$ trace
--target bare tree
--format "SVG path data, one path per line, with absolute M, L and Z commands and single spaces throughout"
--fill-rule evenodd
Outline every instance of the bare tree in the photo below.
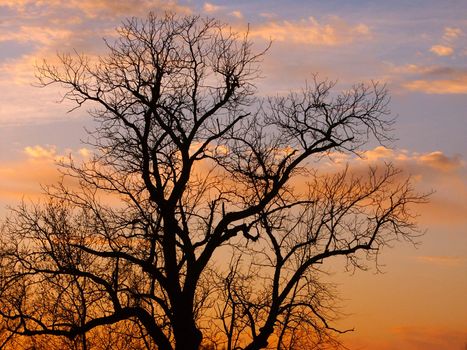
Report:
M 167 15 L 160 17 L 151 14 L 146 20 L 130 19 L 118 31 L 118 40 L 107 44 L 109 53 L 95 61 L 81 55 L 61 55 L 58 67 L 45 63 L 39 69 L 41 85 L 60 84 L 66 91 L 64 99 L 74 101 L 77 107 L 87 104 L 98 126 L 89 136 L 96 154 L 88 163 L 63 165 L 66 177 L 74 180 L 74 186 L 66 186 L 66 181 L 46 189 L 45 203 L 16 207 L 2 227 L 0 290 L 0 312 L 5 326 L 11 334 L 36 338 L 55 335 L 81 349 L 94 348 L 93 341 L 117 327 L 128 347 L 154 349 L 198 349 L 209 342 L 211 348 L 242 349 L 250 350 L 263 348 L 294 349 L 300 346 L 305 332 L 316 342 L 340 331 L 332 327 L 334 291 L 322 281 L 320 267 L 324 260 L 342 255 L 350 266 L 361 268 L 366 260 L 375 258 L 380 248 L 397 239 L 411 240 L 418 233 L 408 206 L 425 201 L 391 165 L 357 176 L 348 170 L 323 177 L 312 170 L 312 162 L 335 152 L 356 153 L 371 139 L 381 142 L 388 141 L 393 121 L 387 108 L 388 98 L 385 87 L 378 84 L 359 84 L 339 94 L 333 92 L 334 82 L 315 80 L 301 91 L 264 100 L 255 97 L 255 81 L 259 76 L 259 65 L 264 52 L 255 53 L 247 35 L 239 35 L 213 19 Z

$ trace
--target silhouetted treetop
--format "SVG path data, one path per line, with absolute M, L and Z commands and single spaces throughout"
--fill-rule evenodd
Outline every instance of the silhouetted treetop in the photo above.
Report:
M 369 140 L 380 142 L 390 141 L 393 119 L 389 114 L 387 88 L 380 83 L 358 84 L 338 94 L 334 82 L 314 78 L 300 91 L 269 98 L 257 98 L 254 82 L 260 77 L 260 62 L 266 51 L 255 51 L 247 32 L 240 34 L 216 20 L 202 17 L 150 14 L 146 20 L 133 18 L 124 22 L 115 41 L 107 41 L 107 55 L 93 58 L 78 54 L 60 54 L 57 66 L 45 62 L 38 70 L 41 85 L 61 84 L 65 99 L 73 102 L 77 108 L 86 105 L 97 126 L 89 134 L 95 155 L 84 164 L 62 164 L 62 170 L 75 181 L 71 187 L 62 182 L 47 188 L 43 204 L 21 205 L 13 211 L 2 227 L 0 255 L 0 313 L 10 345 L 13 339 L 49 339 L 55 335 L 63 348 L 132 348 L 189 350 L 210 346 L 229 349 L 294 349 L 335 342 L 334 335 L 341 332 L 333 327 L 335 291 L 323 281 L 319 266 L 327 259 L 338 256 L 346 257 L 349 265 L 359 268 L 377 256 L 380 248 L 397 239 L 412 240 L 418 232 L 409 206 L 425 201 L 390 163 L 357 176 L 349 169 L 323 176 L 313 170 L 314 161 L 336 152 L 358 153 Z

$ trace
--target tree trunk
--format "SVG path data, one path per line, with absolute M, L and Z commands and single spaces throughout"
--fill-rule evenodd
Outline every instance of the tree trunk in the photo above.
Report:
M 272 326 L 267 326 L 262 329 L 260 333 L 249 345 L 244 348 L 244 350 L 257 350 L 265 348 L 268 346 L 268 340 L 269 336 L 273 333 L 273 329 L 274 330 Z
M 175 350 L 199 350 L 203 337 L 202 333 L 198 328 L 196 324 L 193 309 L 193 296 L 182 295 L 174 300 L 174 315 L 172 328 L 173 328 L 175 343 Z
M 202 340 L 202 334 L 200 330 L 198 330 L 194 322 L 195 321 L 187 321 L 185 320 L 182 325 L 178 326 L 179 327 L 174 327 L 175 345 L 175 350 L 197 350 L 200 348 Z

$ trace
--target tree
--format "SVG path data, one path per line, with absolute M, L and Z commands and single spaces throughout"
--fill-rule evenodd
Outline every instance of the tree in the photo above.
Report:
M 107 43 L 109 54 L 95 61 L 82 55 L 61 55 L 58 67 L 45 63 L 39 69 L 41 85 L 60 84 L 66 91 L 63 97 L 79 106 L 88 105 L 97 124 L 88 141 L 96 150 L 93 159 L 82 164 L 64 163 L 65 181 L 46 189 L 47 200 L 43 204 L 21 205 L 8 217 L 2 228 L 0 310 L 5 329 L 13 335 L 34 337 L 56 336 L 84 349 L 93 347 L 98 336 L 115 326 L 135 343 L 129 347 L 187 350 L 196 349 L 209 342 L 231 349 L 298 348 L 306 333 L 316 341 L 330 337 L 339 330 L 332 328 L 334 291 L 320 280 L 320 263 L 334 257 L 345 257 L 349 266 L 360 268 L 366 259 L 375 259 L 381 247 L 396 239 L 412 240 L 418 233 L 409 206 L 425 201 L 391 164 L 359 176 L 348 171 L 323 176 L 312 170 L 312 162 L 336 152 L 356 153 L 370 140 L 388 142 L 393 121 L 387 108 L 388 96 L 385 87 L 377 83 L 359 84 L 339 94 L 333 93 L 334 82 L 314 80 L 301 91 L 266 99 L 256 98 L 254 84 L 264 52 L 255 53 L 247 35 L 241 36 L 215 20 L 197 17 L 157 16 L 150 14 L 146 20 L 130 19 L 118 30 L 118 41 Z

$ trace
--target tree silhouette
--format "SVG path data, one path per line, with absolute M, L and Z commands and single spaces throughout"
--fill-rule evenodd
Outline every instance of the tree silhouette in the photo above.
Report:
M 96 60 L 80 55 L 61 55 L 57 67 L 44 62 L 39 71 L 41 85 L 60 84 L 65 90 L 64 98 L 80 107 L 86 103 L 97 125 L 88 142 L 95 148 L 94 158 L 82 164 L 64 164 L 65 180 L 46 189 L 46 202 L 14 208 L 2 227 L 0 290 L 0 310 L 6 334 L 39 340 L 52 335 L 75 348 L 114 348 L 181 349 L 218 348 L 250 350 L 264 348 L 291 349 L 302 347 L 306 337 L 315 342 L 331 339 L 338 330 L 332 327 L 334 291 L 322 281 L 319 266 L 327 259 L 338 256 L 346 257 L 348 265 L 360 268 L 366 259 L 375 259 L 381 247 L 396 239 L 412 240 L 417 230 L 408 206 L 425 201 L 425 197 L 414 193 L 408 180 L 401 179 L 400 172 L 390 164 L 358 176 L 348 171 L 322 176 L 313 170 L 312 162 L 335 152 L 356 153 L 370 140 L 389 141 L 392 121 L 387 108 L 388 98 L 385 87 L 378 84 L 359 84 L 337 95 L 333 90 L 335 83 L 316 79 L 301 91 L 267 99 L 255 97 L 255 84 L 264 52 L 255 53 L 246 33 L 242 36 L 213 19 L 167 15 L 160 17 L 151 14 L 146 20 L 130 19 L 118 30 L 118 40 L 107 44 L 109 54 Z

